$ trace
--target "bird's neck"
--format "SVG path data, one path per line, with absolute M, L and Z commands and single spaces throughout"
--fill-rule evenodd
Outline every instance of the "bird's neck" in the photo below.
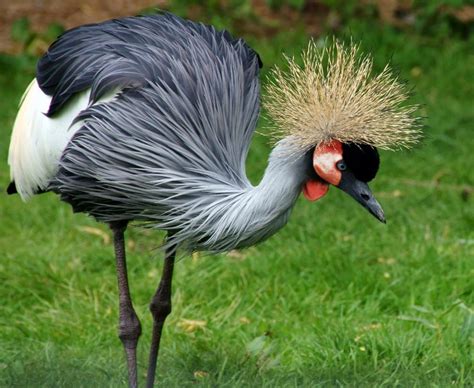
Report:
M 304 155 L 298 155 L 291 151 L 287 141 L 281 140 L 273 150 L 269 158 L 269 162 L 262 179 L 258 186 L 252 188 L 240 199 L 247 204 L 242 207 L 241 223 L 246 225 L 246 236 L 238 246 L 248 246 L 259 242 L 271 236 L 284 226 L 287 222 L 293 207 L 302 189 L 303 184 L 307 178 L 307 161 Z
M 262 241 L 274 234 L 286 224 L 292 209 L 301 191 L 303 184 L 307 178 L 307 157 L 290 152 L 289 143 L 282 139 L 273 150 L 269 158 L 269 162 L 261 182 L 255 187 L 249 183 L 245 188 L 240 187 L 237 189 L 233 186 L 220 186 L 212 189 L 213 195 L 203 196 L 204 200 L 209 200 L 209 203 L 201 203 L 199 207 L 192 205 L 186 217 L 186 228 L 182 228 L 184 216 L 175 217 L 181 230 L 173 236 L 173 242 L 191 250 L 203 250 L 217 252 L 250 246 Z
M 255 198 L 264 199 L 268 205 L 272 204 L 276 208 L 286 208 L 293 205 L 301 191 L 302 185 L 307 178 L 307 161 L 304 154 L 297 153 L 290 148 L 290 143 L 284 140 L 279 142 L 271 152 L 266 170 L 259 185 L 255 187 L 252 194 Z

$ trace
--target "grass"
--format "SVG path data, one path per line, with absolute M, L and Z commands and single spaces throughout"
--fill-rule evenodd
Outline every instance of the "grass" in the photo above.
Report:
M 176 264 L 173 292 L 173 312 L 166 323 L 158 370 L 159 386 L 289 386 L 404 386 L 421 387 L 472 386 L 473 337 L 474 327 L 473 306 L 474 208 L 472 201 L 474 174 L 472 167 L 474 112 L 473 107 L 474 56 L 468 50 L 474 41 L 447 40 L 441 43 L 379 27 L 360 24 L 351 26 L 349 33 L 374 55 L 378 69 L 389 59 L 417 93 L 413 99 L 423 105 L 422 112 L 427 118 L 426 140 L 412 152 L 394 153 L 382 152 L 382 167 L 371 187 L 386 211 L 388 225 L 379 224 L 348 196 L 334 189 L 322 200 L 312 204 L 300 199 L 286 228 L 263 244 L 231 255 L 185 257 Z M 0 386 L 24 387 L 69 386 L 125 387 L 127 379 L 122 348 L 116 335 L 117 311 L 116 282 L 112 250 L 106 227 L 83 215 L 75 214 L 52 194 L 40 195 L 26 204 L 2 193 L 9 180 L 5 161 L 0 171 L 2 191 L 0 202 L 0 301 Z M 164 235 L 132 228 L 127 232 L 131 289 L 144 332 L 139 345 L 139 375 L 143 383 L 152 322 L 146 306 L 158 281 L 162 261 L 157 247 Z M 4 57 L 0 57 L 0 159 L 6 161 L 9 136 L 18 100 L 35 71 L 32 59 Z M 307 38 L 299 32 L 283 34 L 270 41 L 250 39 L 268 69 L 272 63 L 281 61 L 281 50 L 291 54 L 306 44 Z M 263 171 L 269 148 L 268 139 L 257 134 L 248 161 L 249 176 L 256 182 Z

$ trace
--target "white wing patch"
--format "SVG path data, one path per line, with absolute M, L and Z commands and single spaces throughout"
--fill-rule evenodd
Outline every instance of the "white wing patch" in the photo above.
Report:
M 11 179 L 15 181 L 17 191 L 23 200 L 27 200 L 39 190 L 43 190 L 47 188 L 50 181 L 57 172 L 59 160 L 68 143 L 76 131 L 81 127 L 80 122 L 71 127 L 72 120 L 83 110 L 88 107 L 90 90 L 83 91 L 72 98 L 62 110 L 52 118 L 46 116 L 52 97 L 42 92 L 35 78 L 30 84 L 24 94 L 20 103 L 20 107 L 14 124 L 9 151 L 8 162 L 10 169 Z M 109 101 L 116 95 L 116 91 L 99 100 L 101 102 Z

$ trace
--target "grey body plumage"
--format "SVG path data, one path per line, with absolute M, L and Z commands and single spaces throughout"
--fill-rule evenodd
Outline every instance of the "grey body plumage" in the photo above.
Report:
M 56 192 L 76 210 L 89 213 L 101 221 L 136 220 L 173 233 L 167 244 L 177 244 L 189 250 L 223 251 L 254 244 L 270 235 L 284 225 L 303 183 L 301 160 L 291 161 L 281 150 L 285 142 L 271 156 L 268 172 L 258 187 L 252 187 L 245 174 L 245 162 L 259 112 L 258 56 L 241 40 L 234 40 L 225 32 L 217 32 L 212 28 L 167 14 L 154 16 L 125 19 L 71 30 L 58 40 L 38 65 L 38 83 L 45 93 L 53 94 L 49 114 L 53 116 L 75 92 L 90 87 L 92 101 L 117 88 L 123 89 L 113 101 L 91 106 L 75 119 L 82 124 L 63 153 L 56 176 L 51 182 L 50 189 Z

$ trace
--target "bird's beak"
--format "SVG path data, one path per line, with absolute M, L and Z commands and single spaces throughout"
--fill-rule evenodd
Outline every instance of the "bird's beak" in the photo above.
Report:
M 386 223 L 386 221 L 382 207 L 380 205 L 373 195 L 367 183 L 361 181 L 355 178 L 354 173 L 347 171 L 342 172 L 341 182 L 337 187 L 344 191 L 352 197 L 370 212 L 376 218 L 383 223 Z

